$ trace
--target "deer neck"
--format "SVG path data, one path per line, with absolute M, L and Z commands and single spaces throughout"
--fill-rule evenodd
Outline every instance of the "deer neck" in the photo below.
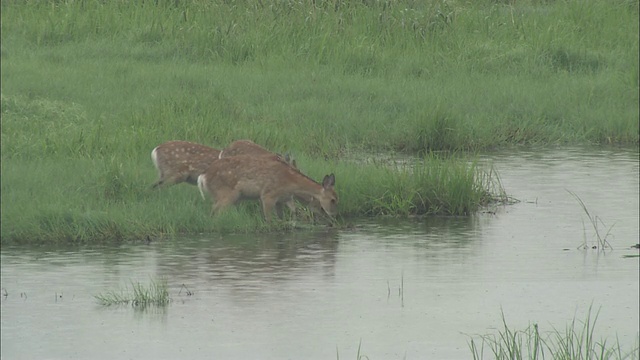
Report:
M 292 195 L 305 199 L 309 201 L 311 198 L 315 198 L 319 197 L 324 190 L 323 186 L 310 179 L 305 176 L 301 176 L 300 181 L 295 183 L 290 189 Z

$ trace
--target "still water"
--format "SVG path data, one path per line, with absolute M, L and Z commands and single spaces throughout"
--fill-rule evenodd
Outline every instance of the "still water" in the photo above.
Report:
M 493 207 L 475 216 L 396 221 L 381 219 L 359 222 L 355 228 L 263 236 L 233 236 L 203 235 L 141 244 L 94 248 L 41 248 L 3 247 L 1 253 L 1 283 L 6 296 L 1 296 L 1 359 L 337 359 L 355 359 L 358 351 L 370 359 L 470 359 L 469 336 L 494 333 L 502 326 L 501 312 L 511 329 L 521 330 L 536 322 L 542 332 L 564 328 L 572 319 L 585 320 L 591 305 L 597 313 L 596 337 L 620 342 L 623 351 L 637 346 L 639 327 L 639 265 L 638 250 L 631 248 L 639 237 L 639 149 L 564 148 L 482 156 L 481 163 L 494 165 L 508 194 L 521 201 L 515 205 Z M 173 302 L 164 308 L 101 307 L 92 296 L 131 286 L 131 281 L 143 283 L 165 276 Z M 613 225 L 607 238 L 614 250 L 578 249 L 584 242 L 595 246 L 594 230 L 579 203 L 566 190 L 577 193 L 592 214 L 603 220 L 602 235 Z

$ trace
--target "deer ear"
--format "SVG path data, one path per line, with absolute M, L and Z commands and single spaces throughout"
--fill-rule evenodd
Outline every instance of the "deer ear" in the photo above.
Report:
M 322 184 L 325 189 L 327 189 L 334 186 L 335 184 L 335 178 L 334 174 L 329 174 L 331 175 L 326 175 L 323 180 Z

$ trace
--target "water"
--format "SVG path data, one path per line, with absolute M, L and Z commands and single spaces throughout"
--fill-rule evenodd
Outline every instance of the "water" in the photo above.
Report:
M 315 359 L 356 358 L 357 351 L 371 359 L 462 359 L 472 357 L 467 345 L 470 335 L 494 333 L 502 326 L 502 312 L 510 328 L 521 330 L 536 322 L 542 331 L 563 330 L 572 319 L 585 320 L 591 305 L 593 316 L 599 310 L 596 327 L 597 337 L 618 338 L 624 350 L 631 350 L 639 337 L 639 259 L 623 257 L 639 253 L 630 246 L 639 242 L 639 154 L 637 149 L 581 149 L 575 148 L 496 154 L 480 159 L 495 166 L 508 193 L 521 201 L 515 205 L 494 207 L 473 217 L 366 221 L 349 230 L 326 230 L 267 236 L 232 236 L 204 235 L 151 243 L 97 248 L 43 248 L 3 247 L 1 254 L 1 282 L 8 295 L 1 297 L 2 359 L 62 358 L 73 359 L 151 358 L 158 359 Z M 145 284 L 160 277 L 167 278 L 173 303 L 164 308 L 101 307 L 92 295 L 131 286 L 131 280 Z M 593 216 L 600 216 L 603 236 L 613 224 L 608 240 L 615 250 L 578 249 L 581 244 L 596 245 L 593 229 L 578 202 L 566 190 L 572 191 L 582 199 Z

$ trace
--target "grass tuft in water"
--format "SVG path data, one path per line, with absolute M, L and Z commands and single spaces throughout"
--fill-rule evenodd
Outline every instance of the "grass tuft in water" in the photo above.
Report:
M 151 280 L 147 286 L 140 283 L 131 281 L 131 291 L 127 288 L 123 290 L 117 291 L 113 290 L 105 293 L 94 296 L 102 306 L 125 305 L 130 304 L 135 307 L 160 306 L 167 306 L 171 300 L 168 292 L 166 279 L 162 279 L 158 281 Z
M 592 215 L 582 200 L 578 195 L 574 193 L 569 190 L 565 189 L 568 193 L 572 195 L 579 203 L 590 222 L 595 233 L 595 237 L 597 241 L 597 248 L 602 251 L 604 251 L 607 249 L 612 249 L 611 245 L 607 240 L 611 233 L 611 230 L 616 223 L 607 228 L 606 234 L 602 235 L 600 230 L 599 225 L 600 224 L 606 228 L 606 226 L 603 221 L 600 217 L 596 215 Z M 588 248 L 586 234 L 586 229 L 583 230 L 583 244 L 578 247 L 584 249 Z M 584 221 L 583 223 L 583 227 L 584 229 Z
M 574 319 L 565 327 L 564 331 L 556 329 L 546 333 L 541 333 L 539 325 L 535 323 L 523 330 L 514 330 L 508 326 L 503 312 L 502 315 L 503 329 L 496 334 L 479 335 L 479 342 L 472 338 L 468 344 L 474 360 L 485 359 L 485 353 L 490 354 L 489 358 L 498 360 L 505 359 L 585 359 L 601 360 L 616 359 L 638 359 L 639 344 L 637 340 L 633 349 L 624 352 L 617 338 L 615 344 L 608 344 L 607 339 L 597 340 L 594 334 L 599 311 L 594 316 L 590 307 L 585 321 Z
M 356 359 L 359 360 L 370 360 L 368 356 L 366 355 L 361 354 L 362 340 L 363 339 L 360 339 L 356 355 Z M 340 358 L 338 347 L 336 345 L 336 359 L 339 360 Z
M 369 360 L 369 357 L 365 355 L 361 355 L 361 351 L 362 339 L 360 339 L 357 352 L 356 358 L 357 360 L 361 360 L 365 359 Z

